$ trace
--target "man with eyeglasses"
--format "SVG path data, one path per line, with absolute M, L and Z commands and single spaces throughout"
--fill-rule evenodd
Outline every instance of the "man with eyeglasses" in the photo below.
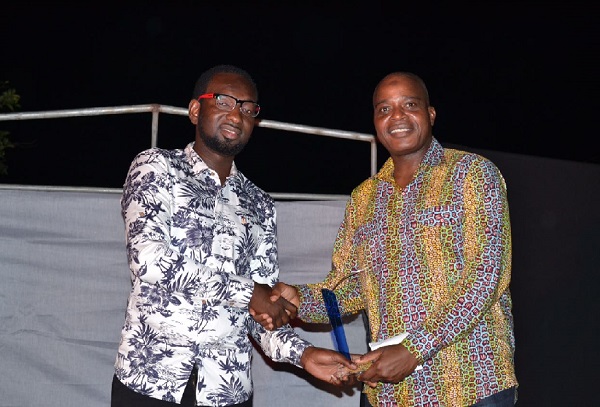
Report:
M 195 141 L 180 150 L 149 149 L 138 154 L 133 161 L 126 178 L 121 202 L 126 234 L 126 246 L 132 282 L 121 339 L 115 364 L 111 402 L 112 407 L 185 405 L 190 406 L 252 406 L 252 388 L 251 372 L 252 350 L 251 335 L 271 360 L 291 363 L 306 370 L 316 378 L 340 385 L 344 379 L 336 377 L 340 367 L 357 367 L 338 352 L 313 346 L 299 337 L 287 323 L 296 314 L 296 307 L 282 298 L 271 302 L 272 287 L 278 279 L 275 205 L 273 199 L 244 176 L 235 166 L 234 159 L 249 141 L 259 109 L 256 84 L 246 71 L 230 65 L 219 65 L 203 73 L 197 81 L 189 108 L 189 119 L 195 126 Z M 265 315 L 264 328 L 250 317 L 249 307 Z

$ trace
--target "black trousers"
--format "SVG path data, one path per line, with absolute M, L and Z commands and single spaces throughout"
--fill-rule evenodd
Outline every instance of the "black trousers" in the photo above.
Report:
M 194 407 L 200 407 L 195 405 L 195 389 L 196 375 L 192 374 L 187 384 L 180 404 L 170 402 L 156 399 L 143 395 L 132 390 L 125 386 L 115 375 L 113 378 L 111 396 L 111 407 L 171 407 L 175 406 Z M 232 407 L 252 407 L 252 398 L 242 403 L 229 406 Z

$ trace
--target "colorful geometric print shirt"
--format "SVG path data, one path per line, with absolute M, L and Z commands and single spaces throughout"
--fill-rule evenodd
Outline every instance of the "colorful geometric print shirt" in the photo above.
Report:
M 372 341 L 379 341 L 409 333 L 403 343 L 424 367 L 397 384 L 381 383 L 374 389 L 366 387 L 370 403 L 375 406 L 467 406 L 500 391 L 517 385 L 514 369 L 514 342 L 511 298 L 509 288 L 511 269 L 511 234 L 505 182 L 498 169 L 488 160 L 476 154 L 444 148 L 434 139 L 411 182 L 403 189 L 394 182 L 394 164 L 389 158 L 378 174 L 362 183 L 352 193 L 333 249 L 333 269 L 323 283 L 298 286 L 302 301 L 298 313 L 301 319 L 314 322 L 327 322 L 319 288 L 336 288 L 342 313 L 351 314 L 364 309 L 367 313 Z
M 127 250 L 132 285 L 115 366 L 116 376 L 132 390 L 150 397 L 179 403 L 194 364 L 198 368 L 197 401 L 200 405 L 229 405 L 243 402 L 252 395 L 251 361 L 253 348 L 248 335 L 252 335 L 269 358 L 298 365 L 300 356 L 309 343 L 299 338 L 288 325 L 274 331 L 266 331 L 249 316 L 248 305 L 255 282 L 273 285 L 278 279 L 278 269 L 275 204 L 271 197 L 252 183 L 233 164 L 230 175 L 222 187 L 216 173 L 209 169 L 190 144 L 183 150 L 150 149 L 139 154 L 132 162 L 125 183 L 121 203 L 126 232 Z

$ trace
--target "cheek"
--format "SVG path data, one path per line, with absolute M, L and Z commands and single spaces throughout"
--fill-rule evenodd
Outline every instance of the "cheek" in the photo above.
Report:
M 378 117 L 374 117 L 374 126 L 376 130 L 377 133 L 383 133 L 385 129 L 386 125 L 386 118 Z
M 378 142 L 378 143 L 387 148 L 389 143 L 389 141 L 386 137 L 384 132 L 377 130 L 376 131 L 376 139 Z
M 254 122 L 244 122 L 243 127 L 244 134 L 248 137 L 250 137 L 252 133 L 254 126 Z
M 215 126 L 213 122 L 209 121 L 202 121 L 200 125 L 201 130 L 206 134 L 213 134 L 217 131 L 217 127 Z
M 429 116 L 417 115 L 411 115 L 411 119 L 414 124 L 421 130 L 425 129 L 431 125 Z

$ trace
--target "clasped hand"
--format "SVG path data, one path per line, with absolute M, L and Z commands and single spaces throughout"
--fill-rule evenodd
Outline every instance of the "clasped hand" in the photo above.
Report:
M 358 357 L 352 357 L 354 363 L 359 366 L 358 370 L 345 372 L 348 374 L 356 374 L 358 380 L 364 382 L 371 387 L 376 387 L 377 382 L 394 383 L 399 383 L 414 372 L 418 365 L 418 360 L 406 347 L 401 344 L 382 347 Z
M 253 293 L 249 305 L 250 314 L 267 330 L 272 330 L 280 327 L 286 324 L 292 319 L 296 317 L 297 307 L 282 296 L 278 295 L 273 295 L 271 287 L 266 284 L 260 284 L 255 282 Z
M 255 283 L 253 298 L 255 294 L 260 295 L 263 302 L 267 304 L 263 306 L 270 311 L 261 311 L 259 302 L 253 303 L 251 298 L 249 310 L 253 318 L 267 330 L 273 330 L 287 323 L 292 319 L 296 317 L 297 311 L 299 304 L 299 296 L 296 288 L 278 281 L 272 289 L 269 286 Z M 285 315 L 281 315 L 281 310 L 285 310 Z M 257 293 L 257 286 L 259 286 L 260 293 Z M 263 297 L 268 290 L 267 298 Z

